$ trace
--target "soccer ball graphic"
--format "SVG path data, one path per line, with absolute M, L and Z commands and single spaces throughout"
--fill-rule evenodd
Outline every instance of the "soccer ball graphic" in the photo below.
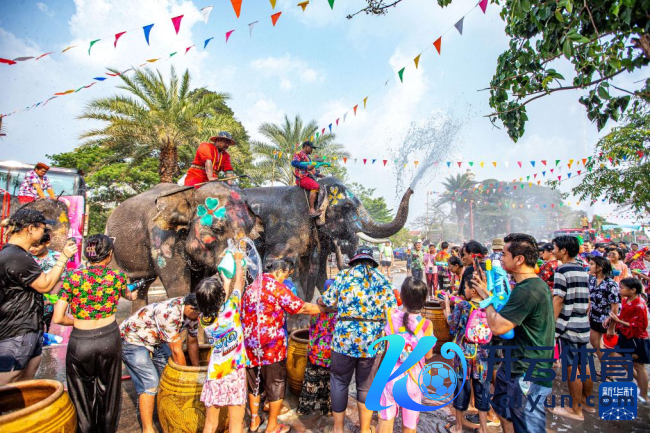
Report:
M 418 380 L 421 393 L 426 397 L 432 400 L 444 400 L 453 396 L 457 385 L 457 376 L 454 370 L 448 364 L 441 362 L 433 362 L 426 365 L 420 373 Z

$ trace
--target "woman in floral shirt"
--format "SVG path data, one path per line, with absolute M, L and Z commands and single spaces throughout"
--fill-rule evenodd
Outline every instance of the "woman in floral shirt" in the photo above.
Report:
M 18 194 L 18 199 L 21 204 L 31 202 L 39 198 L 46 198 L 45 192 L 47 192 L 52 200 L 56 198 L 52 186 L 46 174 L 50 167 L 43 163 L 38 163 L 35 167 L 33 171 L 28 172 L 21 184 Z
M 607 332 L 608 328 L 615 325 L 609 322 L 609 318 L 610 312 L 618 313 L 621 300 L 619 286 L 611 277 L 612 267 L 610 263 L 606 258 L 598 256 L 592 256 L 589 261 L 590 266 L 589 271 L 589 288 L 591 307 L 589 312 L 590 332 L 590 342 L 595 349 L 599 360 L 602 358 L 603 354 L 600 350 L 600 344 L 603 334 Z
M 51 242 L 51 230 L 47 228 L 39 243 L 32 246 L 29 251 L 32 255 L 34 259 L 44 273 L 50 272 L 54 267 L 61 256 L 60 252 L 48 249 Z M 54 306 L 44 294 L 44 309 L 43 320 L 45 328 L 45 332 L 49 332 L 49 330 L 53 316 Z M 49 293 L 49 295 L 54 295 L 55 299 L 61 288 L 61 281 L 55 285 L 55 286 Z
M 316 315 L 326 310 L 321 306 L 305 302 L 293 294 L 282 282 L 291 274 L 291 266 L 287 260 L 278 260 L 268 265 L 259 288 L 255 283 L 247 288 L 243 300 L 244 322 L 244 339 L 248 364 L 247 375 L 250 408 L 252 417 L 250 431 L 255 432 L 264 421 L 259 417 L 260 391 L 263 389 L 269 402 L 269 420 L 266 432 L 287 433 L 291 427 L 277 423 L 285 392 L 286 378 L 287 335 L 284 329 L 287 314 L 303 314 Z
M 77 412 L 77 431 L 81 433 L 102 432 L 113 432 L 117 430 L 122 393 L 121 389 L 122 347 L 119 328 L 115 318 L 118 302 L 121 296 L 131 300 L 136 298 L 137 292 L 130 293 L 127 287 L 125 275 L 120 271 L 111 270 L 107 267 L 113 256 L 113 240 L 106 235 L 93 235 L 87 239 L 84 254 L 90 265 L 86 269 L 74 271 L 65 278 L 55 307 L 53 319 L 54 323 L 74 327 L 69 340 L 66 357 L 66 373 L 68 392 Z M 69 305 L 74 320 L 65 314 Z

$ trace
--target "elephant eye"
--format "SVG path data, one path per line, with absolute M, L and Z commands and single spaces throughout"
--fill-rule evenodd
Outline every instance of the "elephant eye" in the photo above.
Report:
M 343 205 L 342 208 L 344 211 L 349 211 L 353 209 L 353 208 L 352 204 L 346 201 Z

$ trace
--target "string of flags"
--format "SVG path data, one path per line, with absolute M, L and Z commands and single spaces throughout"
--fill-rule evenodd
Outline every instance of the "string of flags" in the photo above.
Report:
M 18 109 L 6 114 L 0 114 L 0 117 L 7 117 L 20 112 L 28 111 L 35 108 L 42 107 L 52 100 L 58 97 L 76 93 L 81 90 L 92 87 L 97 81 L 101 82 L 107 79 L 107 77 L 99 76 L 93 78 L 94 81 L 87 85 L 76 87 L 65 91 L 57 92 L 48 98 L 44 100 L 21 109 Z M 12 60 L 3 58 L 0 58 L 0 63 L 11 65 L 19 61 L 38 60 L 55 52 L 49 52 L 35 58 L 30 56 L 16 58 Z M 170 19 L 176 34 L 179 33 L 184 15 L 180 15 Z M 144 63 L 140 64 L 139 67 L 162 60 L 167 60 L 180 52 L 175 51 L 164 57 L 147 59 Z M 148 45 L 150 45 L 150 36 L 156 22 L 142 27 L 145 39 Z M 141 29 L 137 28 L 119 32 L 114 35 L 114 48 L 117 48 L 118 41 L 126 34 Z M 207 25 L 213 6 L 208 6 L 201 9 L 204 23 Z M 238 19 L 241 11 L 242 0 L 231 0 L 232 6 Z M 270 16 L 272 26 L 275 27 L 282 13 L 280 10 Z M 88 46 L 88 54 L 90 55 L 93 47 L 103 39 L 107 39 L 107 37 L 93 39 Z M 261 21 L 257 20 L 248 24 L 249 35 L 252 36 L 253 28 Z M 304 1 L 297 4 L 296 7 L 300 7 L 304 12 L 311 1 Z M 204 40 L 203 45 L 203 50 L 207 50 L 209 42 L 216 38 L 212 36 Z M 225 32 L 225 42 L 227 43 L 231 36 L 238 28 Z M 75 45 L 67 47 L 61 51 L 61 54 L 66 52 L 82 45 Z M 184 52 L 185 56 L 192 48 L 196 48 L 196 43 L 188 47 L 185 47 Z M 109 77 L 118 76 L 132 69 L 128 69 L 118 74 L 106 73 Z M 331 8 L 333 9 L 335 0 L 328 0 Z M 274 10 L 276 2 L 272 0 L 271 5 Z

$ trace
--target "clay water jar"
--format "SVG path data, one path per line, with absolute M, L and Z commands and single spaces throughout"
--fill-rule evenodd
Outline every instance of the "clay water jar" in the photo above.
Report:
M 290 391 L 295 395 L 300 396 L 304 380 L 305 370 L 308 359 L 309 329 L 306 329 L 299 329 L 294 331 L 290 334 L 287 352 L 287 363 L 286 363 L 288 383 Z
M 449 326 L 446 320 L 443 308 L 433 303 L 427 303 L 423 311 L 423 317 L 431 321 L 433 326 L 433 333 L 437 340 L 436 344 L 433 349 L 435 353 L 440 353 L 442 345 L 447 342 L 451 342 L 453 339 L 450 333 Z
M 0 387 L 0 431 L 15 433 L 30 432 L 51 433 L 72 433 L 76 431 L 77 425 L 77 416 L 73 405 L 61 382 L 51 380 L 29 380 L 6 385 Z
M 203 386 L 207 376 L 209 358 L 211 349 L 210 344 L 201 344 L 199 351 L 199 367 L 179 365 L 170 357 L 161 377 L 157 399 L 158 416 L 162 428 L 165 433 L 199 433 L 203 431 L 206 413 L 205 405 L 200 399 Z M 228 429 L 228 420 L 227 409 L 220 409 L 218 433 L 225 433 Z

